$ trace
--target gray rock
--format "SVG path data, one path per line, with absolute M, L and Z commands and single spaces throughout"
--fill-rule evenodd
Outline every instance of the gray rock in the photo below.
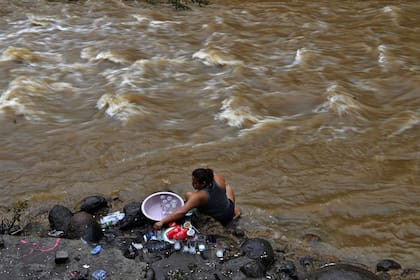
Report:
M 338 280 L 336 279 L 345 280 L 379 280 L 379 278 L 373 273 L 363 268 L 348 264 L 336 264 L 332 265 L 326 266 L 318 270 L 313 273 L 308 279 L 311 280 Z
M 155 279 L 204 279 L 210 275 L 214 274 L 214 273 L 220 265 L 217 260 L 211 261 L 204 261 L 199 254 L 191 254 L 178 252 L 174 252 L 167 258 L 163 258 L 160 260 L 151 263 L 151 267 L 155 274 Z M 212 279 L 211 277 L 206 279 Z
M 66 280 L 73 279 L 94 279 L 90 277 L 92 272 L 103 268 L 107 273 L 107 279 L 115 279 L 133 280 L 146 279 L 146 274 L 148 270 L 148 265 L 137 260 L 131 260 L 124 257 L 118 248 L 105 246 L 99 255 L 92 255 L 90 246 L 83 244 L 80 240 L 60 239 L 56 249 L 43 252 L 36 250 L 30 253 L 34 243 L 39 244 L 39 248 L 52 248 L 57 241 L 55 238 L 50 238 L 28 237 L 28 243 L 24 244 L 20 241 L 23 237 L 16 237 L 5 234 L 4 239 L 7 245 L 7 248 L 0 250 L 0 280 L 33 279 Z M 68 261 L 63 265 L 58 265 L 54 262 L 57 249 L 68 253 L 69 257 Z

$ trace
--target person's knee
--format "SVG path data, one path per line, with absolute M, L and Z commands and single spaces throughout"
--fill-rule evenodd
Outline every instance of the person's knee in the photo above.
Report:
M 238 219 L 236 218 L 240 217 L 241 213 L 240 209 L 237 207 L 235 207 L 234 211 L 234 215 L 233 219 Z

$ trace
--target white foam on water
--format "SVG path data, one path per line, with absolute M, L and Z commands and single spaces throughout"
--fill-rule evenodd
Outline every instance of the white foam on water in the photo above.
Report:
M 137 104 L 130 101 L 131 100 L 127 96 L 121 95 L 104 94 L 98 99 L 96 107 L 101 110 L 105 110 L 105 112 L 109 117 L 115 118 L 124 122 L 129 120 L 132 116 L 141 116 L 149 113 L 141 104 Z
M 29 112 L 23 104 L 21 104 L 17 98 L 9 99 L 3 99 L 3 94 L 0 98 L 0 116 L 5 116 L 7 112 L 7 111 L 12 110 L 15 116 L 25 116 L 29 114 Z
M 293 66 L 296 65 L 301 64 L 301 63 L 303 59 L 304 52 L 306 51 L 305 48 L 301 48 L 296 51 L 295 57 L 293 63 L 289 66 Z
M 388 127 L 396 127 L 396 130 L 387 137 L 392 137 L 399 136 L 403 134 L 408 130 L 415 128 L 415 127 L 420 125 L 420 113 L 417 112 L 407 111 L 403 113 L 405 114 L 403 115 L 409 114 L 403 118 L 399 118 L 391 119 L 391 122 L 395 123 L 393 124 L 388 124 Z
M 136 15 L 131 15 L 139 22 L 148 24 L 150 28 L 159 28 L 161 27 L 166 28 L 172 25 L 179 24 L 183 23 L 179 21 L 158 20 L 152 18 L 144 15 L 142 14 L 134 14 Z
M 262 130 L 263 130 L 267 127 L 271 127 L 278 124 L 283 122 L 283 121 L 288 118 L 280 117 L 275 117 L 269 116 L 265 118 L 260 120 L 252 126 L 248 128 L 241 129 L 239 133 L 239 137 L 243 137 L 253 133 L 257 133 Z M 295 127 L 291 127 L 288 129 L 292 129 L 293 130 L 297 128 Z
M 67 123 L 73 120 L 63 116 L 69 113 L 62 110 L 66 110 L 66 105 L 62 104 L 64 96 L 70 99 L 70 95 L 78 91 L 70 83 L 62 82 L 55 82 L 49 83 L 49 80 L 37 79 L 24 76 L 20 76 L 11 82 L 7 90 L 0 95 L 0 114 L 5 115 L 10 115 L 11 113 L 16 117 L 22 117 L 28 121 L 44 122 Z M 72 108 L 67 109 L 72 111 Z
M 326 97 L 326 101 L 316 108 L 314 112 L 318 113 L 323 112 L 333 112 L 337 113 L 340 117 L 344 117 L 346 115 L 361 116 L 360 112 L 362 108 L 361 107 L 354 97 L 350 95 L 345 93 L 346 92 L 341 93 L 339 87 L 335 84 L 328 87 Z
M 216 115 L 215 118 L 216 120 L 227 121 L 228 125 L 234 127 L 241 128 L 247 123 L 251 123 L 256 124 L 261 118 L 254 113 L 251 108 L 245 105 L 239 105 L 237 106 L 233 105 L 234 101 L 231 97 L 230 99 L 225 99 L 222 103 L 221 112 Z
M 239 60 L 234 58 L 234 56 L 225 53 L 219 50 L 211 49 L 202 49 L 193 54 L 192 58 L 194 59 L 198 59 L 204 63 L 204 64 L 209 66 L 214 65 L 220 66 L 231 65 L 243 65 L 243 62 Z
M 348 126 L 336 127 L 328 125 L 324 125 L 326 126 L 322 126 L 317 129 L 317 133 L 313 135 L 317 137 L 318 133 L 320 135 L 324 135 L 323 138 L 325 138 L 326 133 L 330 137 L 326 137 L 327 141 L 331 142 L 330 141 L 342 139 L 348 139 L 349 135 L 349 133 L 356 134 L 361 134 L 366 132 L 370 130 L 371 129 L 366 129 L 350 126 Z
M 378 63 L 383 66 L 387 62 L 386 55 L 386 51 L 387 49 L 385 45 L 379 45 L 378 48 Z
M 45 113 L 39 110 L 35 111 L 28 108 L 30 107 L 34 107 L 34 102 L 31 98 L 39 94 L 45 87 L 45 85 L 29 79 L 27 77 L 21 76 L 12 81 L 9 87 L 0 97 L 0 112 L 3 116 L 8 112 L 12 111 L 15 116 L 22 116 L 28 120 L 41 120 L 41 115 L 45 115 Z
M 18 48 L 9 46 L 4 52 L 3 51 L 0 61 L 18 61 L 33 62 L 38 61 L 40 60 L 40 56 L 39 56 L 32 51 L 26 48 Z
M 398 21 L 399 17 L 400 8 L 399 8 L 395 6 L 385 6 L 382 10 L 384 14 L 389 14 L 393 23 L 397 25 L 399 25 Z
M 121 64 L 125 64 L 130 61 L 128 61 L 122 57 L 115 55 L 112 50 L 107 50 L 109 51 L 104 51 L 97 54 L 95 58 L 95 60 L 108 60 L 112 62 Z

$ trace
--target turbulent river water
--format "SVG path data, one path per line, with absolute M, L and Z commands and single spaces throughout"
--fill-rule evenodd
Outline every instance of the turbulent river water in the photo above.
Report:
M 16 200 L 28 200 L 33 207 L 51 205 L 96 194 L 118 196 L 126 201 L 140 201 L 153 192 L 169 189 L 181 194 L 191 189 L 191 171 L 197 167 L 210 167 L 225 177 L 233 187 L 244 218 L 249 220 L 249 232 L 276 242 L 288 238 L 298 238 L 306 234 L 316 234 L 329 245 L 328 250 L 350 261 L 372 264 L 383 258 L 393 258 L 405 266 L 418 265 L 420 251 L 420 1 L 302 1 L 212 1 L 206 6 L 190 5 L 191 10 L 176 10 L 165 3 L 152 4 L 145 1 L 22 1 L 0 1 L 0 205 L 5 206 Z

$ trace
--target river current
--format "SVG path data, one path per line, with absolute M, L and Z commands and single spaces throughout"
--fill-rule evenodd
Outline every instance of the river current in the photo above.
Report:
M 169 189 L 181 194 L 191 189 L 191 171 L 198 167 L 209 167 L 224 176 L 233 187 L 244 218 L 250 221 L 246 230 L 251 234 L 276 241 L 316 234 L 327 244 L 327 251 L 348 260 L 373 265 L 380 259 L 391 258 L 406 266 L 418 265 L 420 248 L 420 1 L 302 1 L 213 1 L 203 6 L 191 4 L 191 10 L 177 10 L 164 2 L 152 4 L 145 1 L 7 1 L 1 0 L 0 23 L 0 206 L 6 206 L 16 200 L 28 200 L 33 207 L 76 201 L 90 195 L 118 196 L 125 201 L 140 201 L 153 192 Z

